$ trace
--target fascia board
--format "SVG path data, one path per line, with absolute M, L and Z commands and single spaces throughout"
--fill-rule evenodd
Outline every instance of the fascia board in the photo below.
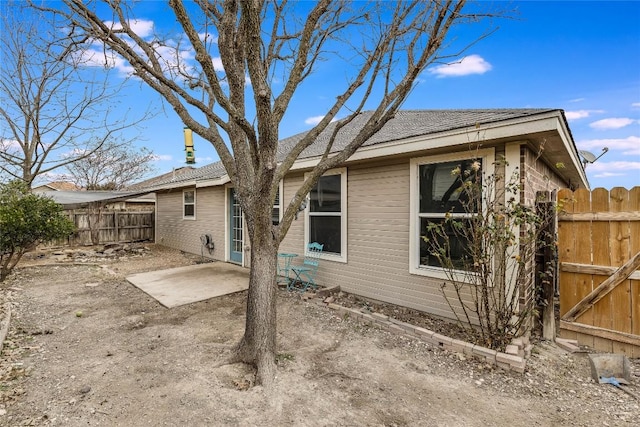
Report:
M 512 138 L 524 135 L 548 131 L 556 131 L 561 135 L 566 148 L 572 155 L 575 167 L 581 170 L 580 163 L 575 163 L 576 159 L 567 129 L 562 127 L 559 110 L 546 114 L 505 121 L 433 134 L 384 143 L 369 147 L 361 147 L 349 158 L 347 162 L 365 160 L 401 154 L 408 154 L 414 152 L 440 148 L 466 146 L 470 144 L 487 142 L 505 138 Z M 320 162 L 320 156 L 302 159 L 295 162 L 290 170 L 300 170 L 312 168 Z
M 163 184 L 147 188 L 148 192 L 153 192 L 163 190 L 167 190 L 188 187 L 194 187 L 198 184 L 196 180 L 190 180 L 186 181 L 181 181 L 167 184 Z
M 590 187 L 584 168 L 578 154 L 577 149 L 569 131 L 564 121 L 565 120 L 557 120 L 557 131 L 559 135 L 560 135 L 566 150 L 570 157 L 572 162 L 578 173 L 582 182 L 581 184 L 586 188 L 589 189 Z
M 214 179 L 198 180 L 195 185 L 197 189 L 198 188 L 220 186 L 230 182 L 230 179 L 228 175 L 224 175 L 224 176 Z

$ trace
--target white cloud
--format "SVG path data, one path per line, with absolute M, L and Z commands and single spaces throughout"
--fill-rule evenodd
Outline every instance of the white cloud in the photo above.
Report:
M 586 170 L 590 173 L 595 173 L 594 177 L 624 176 L 633 175 L 637 176 L 640 172 L 640 161 L 621 161 L 603 162 L 599 161 L 592 164 L 588 164 Z
M 203 42 L 210 42 L 216 44 L 218 43 L 218 36 L 208 33 L 199 33 L 198 35 L 199 39 Z
M 0 139 L 0 148 L 8 152 L 10 150 L 20 149 L 21 147 L 20 143 L 17 140 L 13 139 Z
M 596 174 L 593 176 L 596 178 L 609 178 L 613 177 L 626 176 L 624 175 L 626 174 L 622 173 L 605 172 L 598 174 Z
M 451 77 L 464 76 L 474 74 L 483 74 L 492 69 L 492 65 L 480 56 L 478 55 L 470 55 L 458 61 L 447 64 L 439 65 L 429 69 L 428 72 L 435 75 L 439 78 L 446 77 Z
M 173 160 L 173 157 L 170 155 L 154 155 L 154 160 L 157 161 L 169 161 Z
M 76 59 L 80 63 L 85 66 L 92 67 L 105 67 L 117 70 L 122 76 L 129 76 L 133 74 L 134 68 L 129 63 L 119 56 L 110 51 L 105 51 L 97 49 L 90 49 L 84 51 L 77 56 Z
M 317 125 L 324 117 L 324 115 L 319 115 L 321 116 L 315 116 L 309 117 L 306 119 L 305 119 L 304 123 L 308 125 Z
M 607 118 L 609 119 L 604 119 L 594 122 L 589 125 L 592 128 L 600 130 L 619 129 L 629 125 L 635 122 L 635 120 L 628 118 Z
M 224 69 L 221 58 L 219 57 L 214 57 L 213 56 L 212 61 L 214 68 L 214 70 L 220 72 L 224 72 Z
M 576 99 L 572 99 L 567 102 L 571 103 L 576 103 L 581 102 L 585 100 L 585 98 L 574 98 Z
M 640 108 L 640 102 L 635 102 L 637 103 L 632 103 L 631 106 L 633 108 Z
M 621 139 L 598 139 L 586 140 L 577 142 L 577 146 L 581 149 L 590 150 L 601 150 L 605 147 L 607 147 L 611 150 L 618 151 L 622 151 L 622 155 L 640 155 L 640 137 L 636 136 L 631 136 Z
M 601 113 L 605 112 L 602 110 L 577 110 L 573 111 L 565 111 L 565 116 L 569 121 L 583 118 L 590 117 L 591 114 Z
M 145 20 L 141 19 L 137 20 L 138 19 L 127 22 L 134 33 L 143 38 L 147 37 L 153 34 L 154 25 L 153 21 Z M 122 24 L 118 22 L 109 21 L 105 21 L 104 24 L 110 27 L 114 30 L 122 30 Z
M 306 119 L 305 119 L 304 123 L 308 125 L 317 125 L 325 116 L 323 115 L 319 115 L 321 116 L 315 116 L 309 117 Z M 332 123 L 338 120 L 338 119 L 334 117 L 331 121 L 331 123 Z

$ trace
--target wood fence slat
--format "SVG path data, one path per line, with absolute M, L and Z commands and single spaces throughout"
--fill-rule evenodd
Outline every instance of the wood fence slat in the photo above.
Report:
M 580 273 L 594 275 L 605 276 L 609 276 L 613 274 L 618 268 L 610 266 L 593 265 L 566 262 L 560 264 L 560 271 L 564 272 L 573 273 Z M 635 271 L 629 276 L 630 280 L 640 280 L 640 271 Z
M 561 328 L 577 332 L 597 335 L 603 338 L 618 340 L 618 341 L 635 345 L 640 347 L 640 337 L 634 335 L 621 332 L 613 331 L 573 322 L 569 322 L 561 320 L 560 322 Z
M 560 264 L 574 260 L 575 248 L 574 229 L 575 223 L 564 221 L 559 221 L 558 226 L 558 255 Z M 574 274 L 561 274 L 559 277 L 559 286 L 562 291 L 560 294 L 560 316 L 564 315 L 577 301 L 573 291 Z M 574 207 L 573 192 L 568 189 L 560 189 L 557 196 L 559 208 L 564 212 L 571 214 L 574 212 Z
M 631 315 L 632 311 L 630 295 L 630 280 L 625 280 L 612 290 L 611 295 L 613 306 L 611 314 L 612 322 L 612 329 L 623 332 L 631 333 Z M 611 236 L 615 233 L 618 240 L 618 257 L 619 261 L 612 260 L 614 266 L 622 265 L 636 255 L 636 253 L 631 253 L 630 246 L 630 242 L 631 236 L 629 227 L 630 223 L 629 218 L 625 220 L 619 220 L 615 222 L 617 230 L 610 234 Z M 626 188 L 616 187 L 610 190 L 610 211 L 615 212 L 625 212 L 629 211 L 629 192 Z
M 559 230 L 558 247 L 560 266 L 560 310 L 561 314 L 560 331 L 563 336 L 577 338 L 581 344 L 590 346 L 598 350 L 622 352 L 632 357 L 640 356 L 640 186 L 629 190 L 620 187 L 609 190 L 597 189 L 590 193 L 590 207 L 587 209 L 587 197 L 584 190 L 559 192 L 558 199 L 559 206 L 565 198 L 574 200 L 564 205 L 570 207 L 558 215 Z M 581 301 L 575 301 L 575 296 L 581 297 Z
M 640 279 L 630 280 L 630 293 L 631 315 L 631 330 L 632 334 L 640 336 Z M 630 221 L 629 227 L 630 235 L 630 249 L 632 253 L 640 252 L 640 221 Z M 640 211 L 640 186 L 632 188 L 629 192 L 629 209 L 633 211 Z M 640 352 L 635 356 L 640 358 Z
M 627 281 L 629 275 L 634 271 L 640 267 L 640 251 L 633 258 L 629 260 L 599 286 L 577 304 L 562 317 L 563 320 L 569 321 L 573 321 L 592 306 L 596 304 L 600 300 L 608 293 L 615 289 L 621 283 Z M 617 306 L 612 312 L 612 314 L 627 308 L 623 306 L 619 311 Z M 625 310 L 627 314 L 630 311 Z
M 155 224 L 153 211 L 102 211 L 100 215 L 83 210 L 73 210 L 66 213 L 76 226 L 76 233 L 67 239 L 49 243 L 56 245 L 92 245 L 90 226 L 95 224 L 100 243 L 126 243 L 135 241 L 152 240 L 155 238 L 154 231 Z
M 609 239 L 610 226 L 609 222 L 598 221 L 591 223 L 592 255 L 592 264 L 611 266 Z M 593 326 L 611 329 L 612 325 L 611 311 L 613 307 L 612 295 L 608 294 L 593 306 Z M 593 213 L 598 212 L 608 212 L 610 208 L 609 204 L 610 196 L 609 191 L 603 188 L 599 188 L 591 191 L 591 210 Z M 607 279 L 606 277 L 591 275 L 592 284 L 592 288 L 597 288 L 601 283 Z
M 628 212 L 595 212 L 573 213 L 559 212 L 559 218 L 563 221 L 602 221 L 633 220 L 640 220 L 640 211 L 634 211 Z M 603 189 L 595 189 L 599 191 Z
M 591 222 L 576 222 L 574 226 L 576 251 L 573 258 L 575 262 L 582 263 L 592 263 L 592 249 Z M 587 274 L 582 274 L 576 273 L 574 276 L 574 288 L 573 292 L 575 296 L 572 307 L 586 297 L 593 289 L 592 276 Z M 591 192 L 586 189 L 579 189 L 574 192 L 575 203 L 574 208 L 574 212 L 591 212 Z M 593 325 L 593 311 L 588 311 L 581 314 L 580 322 L 589 325 Z

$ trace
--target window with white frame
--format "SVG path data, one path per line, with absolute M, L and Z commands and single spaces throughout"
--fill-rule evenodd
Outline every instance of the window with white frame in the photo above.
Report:
M 281 218 L 282 205 L 281 207 L 281 201 L 282 183 L 280 183 L 280 185 L 276 194 L 276 196 L 274 200 L 272 212 L 272 224 L 277 226 L 280 222 Z
M 329 172 L 321 177 L 309 194 L 309 206 L 306 212 L 305 244 L 316 242 L 323 245 L 323 255 L 328 255 L 327 258 L 346 262 L 346 227 L 347 187 L 346 182 L 347 178 L 346 169 L 342 169 L 335 171 Z
M 481 150 L 481 155 L 473 158 L 461 155 L 435 156 L 412 160 L 411 191 L 410 271 L 416 274 L 440 276 L 443 271 L 439 259 L 433 253 L 433 246 L 424 241 L 423 237 L 440 239 L 436 246 L 448 248 L 451 261 L 454 268 L 467 269 L 470 264 L 471 257 L 468 237 L 470 233 L 453 229 L 453 221 L 446 222 L 447 217 L 454 219 L 455 227 L 470 227 L 473 216 L 482 209 L 480 202 L 482 197 L 470 200 L 469 192 L 462 189 L 470 183 L 479 184 L 483 173 L 493 173 L 493 150 Z M 434 234 L 429 230 L 433 225 L 443 226 L 444 235 Z
M 184 190 L 183 193 L 183 219 L 195 219 L 195 190 Z
M 439 241 L 437 247 L 447 247 L 452 264 L 455 268 L 463 269 L 469 262 L 469 242 L 464 231 L 456 231 L 450 221 L 446 223 L 446 217 L 451 218 L 459 225 L 469 227 L 469 220 L 473 214 L 478 212 L 478 202 L 470 199 L 470 192 L 464 190 L 465 184 L 470 183 L 476 184 L 481 174 L 475 173 L 481 169 L 482 160 L 466 160 L 427 164 L 419 165 L 419 188 L 420 200 L 418 213 L 420 224 L 420 236 L 430 236 L 429 225 L 434 224 L 442 226 L 444 233 L 436 236 Z M 420 266 L 440 267 L 441 263 L 433 253 L 429 244 L 423 241 L 420 247 Z

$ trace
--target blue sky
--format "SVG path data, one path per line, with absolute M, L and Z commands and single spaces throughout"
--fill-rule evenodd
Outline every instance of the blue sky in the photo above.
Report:
M 605 146 L 610 150 L 595 163 L 588 165 L 586 171 L 592 188 L 632 187 L 640 184 L 640 1 L 577 2 L 528 1 L 493 3 L 505 8 L 518 10 L 514 18 L 497 20 L 498 31 L 474 45 L 457 59 L 457 64 L 448 66 L 434 65 L 423 73 L 417 86 L 402 108 L 411 109 L 490 108 L 560 108 L 565 110 L 573 136 L 579 150 L 587 150 L 598 156 Z M 144 124 L 138 144 L 150 148 L 158 155 L 157 172 L 166 172 L 175 167 L 184 166 L 183 125 L 172 110 L 166 109 Z M 280 130 L 281 138 L 309 129 L 329 104 L 336 72 L 329 60 L 316 72 L 314 85 L 309 85 L 296 95 L 297 107 L 287 114 Z M 138 15 L 142 31 L 161 30 L 174 23 L 162 2 L 143 2 L 144 8 Z M 151 91 L 135 84 L 133 93 L 127 96 L 133 108 L 146 109 L 150 102 L 157 107 L 161 105 L 158 97 Z M 218 159 L 210 143 L 195 136 L 197 166 L 202 166 Z M 457 30 L 455 34 L 460 41 L 473 39 L 482 28 L 470 27 Z M 125 72 L 127 64 L 120 65 Z

